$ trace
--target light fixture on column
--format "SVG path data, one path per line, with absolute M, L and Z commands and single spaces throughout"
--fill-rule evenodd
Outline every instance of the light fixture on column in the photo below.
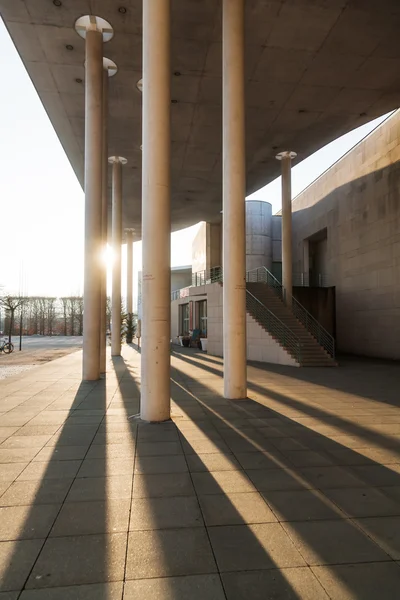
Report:
M 86 39 L 86 32 L 89 30 L 95 30 L 101 32 L 103 37 L 103 42 L 106 42 L 113 38 L 114 33 L 113 29 L 109 22 L 102 18 L 97 16 L 91 15 L 86 15 L 77 19 L 75 23 L 75 30 L 82 38 Z
M 142 94 L 143 90 L 143 79 L 141 79 L 143 78 L 139 79 L 136 85 L 138 89 Z
M 296 152 L 288 151 L 283 151 L 279 153 L 278 153 L 275 158 L 280 161 L 285 158 L 289 158 L 292 160 L 297 157 L 297 153 Z
M 118 71 L 118 68 L 115 62 L 108 58 L 104 57 L 103 58 L 103 68 L 108 72 L 108 76 L 111 77 L 115 75 Z
M 128 162 L 126 158 L 119 156 L 112 156 L 108 158 L 108 162 L 111 164 L 116 163 L 120 163 L 123 165 L 127 164 L 127 162 Z
M 126 236 L 131 233 L 132 233 L 132 236 L 135 231 L 135 229 L 133 228 L 126 228 L 124 229 Z

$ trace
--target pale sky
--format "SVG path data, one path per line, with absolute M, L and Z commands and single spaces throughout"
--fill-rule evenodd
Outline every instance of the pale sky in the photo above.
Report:
M 52 126 L 1 19 L 0 20 L 0 51 L 3 83 L 0 95 L 0 219 L 1 225 L 0 286 L 12 293 L 22 292 L 27 295 L 70 295 L 83 293 L 83 240 L 84 194 Z M 342 137 L 293 168 L 293 195 L 296 195 L 375 127 L 383 117 Z M 198 229 L 198 225 L 172 235 L 171 265 L 176 266 L 191 263 L 191 243 Z M 265 200 L 272 203 L 274 213 L 280 209 L 280 179 L 277 179 L 248 198 Z M 137 242 L 134 246 L 134 266 L 136 273 L 141 267 L 141 244 Z M 123 274 L 125 271 L 125 246 L 123 252 Z M 137 278 L 134 274 L 134 284 L 136 288 Z

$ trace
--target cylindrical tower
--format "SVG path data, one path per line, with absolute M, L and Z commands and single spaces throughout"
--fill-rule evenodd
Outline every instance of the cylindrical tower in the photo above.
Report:
M 246 272 L 259 267 L 264 266 L 271 270 L 272 264 L 272 207 L 270 203 L 257 200 L 247 200 L 246 203 Z

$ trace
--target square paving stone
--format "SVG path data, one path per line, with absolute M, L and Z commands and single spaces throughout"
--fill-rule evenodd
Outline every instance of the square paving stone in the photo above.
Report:
M 51 435 L 25 436 L 18 435 L 14 435 L 9 437 L 1 444 L 1 448 L 43 448 L 48 441 L 51 437 Z
M 67 497 L 65 502 L 83 502 L 122 499 L 131 498 L 132 480 L 132 474 L 130 475 L 116 476 L 96 478 L 79 478 L 75 480 Z
M 205 529 L 204 527 L 192 528 L 129 532 L 128 553 L 126 575 L 126 579 L 141 579 L 161 577 L 215 573 L 217 569 Z
M 50 533 L 50 537 L 58 537 L 72 535 L 84 535 L 106 533 L 123 532 L 128 530 L 130 503 L 129 499 L 119 499 L 111 500 L 109 497 L 106 501 L 98 502 L 74 502 L 65 503 Z
M 276 522 L 276 517 L 262 498 L 258 492 L 252 493 L 233 493 L 199 496 L 199 501 L 204 517 L 207 526 L 228 525 L 234 525 L 248 523 L 259 523 Z
M 184 452 L 188 455 L 199 454 L 212 454 L 222 452 L 226 454 L 230 454 L 230 450 L 226 443 L 221 440 L 190 440 L 190 441 L 183 439 L 182 444 Z
M 51 479 L 72 478 L 76 475 L 81 464 L 81 460 L 71 461 L 58 461 L 54 460 L 49 462 L 31 462 L 18 477 L 18 481 L 40 480 L 47 479 Z
M 72 478 L 66 478 L 64 479 L 25 481 L 17 481 L 11 484 L 5 493 L 0 497 L 0 506 L 21 506 L 33 504 L 35 505 L 50 504 L 61 504 L 64 500 L 72 483 Z
M 4 482 L 13 481 L 23 472 L 26 467 L 28 463 L 11 463 L 7 464 L 0 464 L 0 482 Z
M 135 473 L 141 474 L 160 473 L 174 473 L 185 472 L 188 470 L 184 456 L 174 455 L 170 456 L 156 456 L 142 457 L 138 456 L 135 463 Z
M 220 572 L 266 569 L 301 566 L 305 566 L 305 562 L 280 524 L 276 523 L 267 523 L 265 524 L 255 524 L 220 527 L 211 527 L 208 530 Z
M 362 487 L 366 484 L 352 472 L 354 468 L 354 466 L 350 472 L 350 468 L 331 466 L 333 467 L 307 467 L 299 469 L 304 478 L 308 480 L 311 485 L 317 488 L 324 489 L 335 488 Z
M 143 530 L 175 528 L 204 526 L 203 520 L 199 505 L 196 497 L 183 496 L 181 497 L 174 497 L 135 499 L 132 502 L 130 530 Z
M 0 591 L 17 590 L 22 589 L 43 544 L 43 540 L 22 540 L 24 541 L 0 542 Z
M 141 428 L 139 428 L 138 438 L 140 442 L 170 442 L 179 441 L 179 437 L 176 429 L 174 430 L 168 430 L 166 431 L 158 430 L 158 426 L 156 425 L 154 430 L 150 429 L 148 430 L 144 430 Z
M 33 569 L 26 586 L 27 589 L 44 588 L 112 581 L 123 581 L 126 547 L 126 533 L 115 533 L 114 534 L 56 538 L 48 538 Z
M 353 466 L 352 470 L 355 476 L 361 480 L 363 486 L 381 487 L 382 486 L 400 486 L 400 474 L 398 470 L 400 465 L 390 465 L 386 466 L 382 465 L 365 465 L 363 466 Z
M 325 466 L 334 465 L 333 460 L 326 455 L 312 450 L 304 450 L 290 451 L 286 450 L 283 451 L 285 455 L 296 467 L 321 466 Z
M 3 449 L 0 448 L 0 463 L 19 463 L 28 462 L 32 460 L 39 451 L 39 448 L 25 448 Z
M 134 443 L 128 441 L 123 444 L 92 445 L 89 450 L 86 457 L 88 459 L 102 459 L 106 460 L 113 459 L 133 459 L 135 454 L 135 450 Z
M 400 560 L 400 517 L 383 517 L 365 518 L 357 519 L 356 521 L 363 531 L 370 537 L 394 559 L 396 560 Z
M 335 521 L 320 521 L 283 523 L 284 528 L 293 540 L 309 565 L 336 564 L 383 561 L 388 560 L 388 555 L 356 527 L 350 520 L 337 520 Z
M 193 473 L 192 476 L 193 481 L 197 494 L 201 495 L 212 494 L 216 494 L 236 492 L 236 493 L 245 492 L 252 492 L 256 491 L 253 485 L 246 475 L 243 471 L 217 471 L 210 473 Z
M 159 497 L 190 496 L 195 496 L 195 491 L 189 473 L 169 473 L 167 474 L 157 474 L 135 475 L 133 485 L 133 498 Z
M 86 454 L 88 449 L 88 445 L 83 446 L 61 446 L 51 447 L 47 446 L 41 449 L 36 455 L 33 460 L 35 462 L 44 462 L 52 460 L 79 460 L 84 458 Z
M 239 470 L 241 468 L 235 457 L 231 454 L 215 453 L 208 454 L 188 454 L 186 458 L 188 466 L 190 472 L 205 472 L 233 470 Z
M 57 431 L 60 427 L 60 425 L 26 425 L 18 430 L 18 436 L 32 436 L 45 435 L 49 435 L 53 436 Z
M 0 541 L 16 540 L 21 539 L 32 539 L 45 538 L 50 530 L 61 505 L 43 505 L 41 506 L 22 506 L 4 507 L 0 508 Z
M 222 578 L 226 594 L 227 600 L 302 600 L 328 600 L 328 597 L 317 579 L 308 567 L 296 567 L 288 569 L 277 569 L 247 572 L 227 573 L 222 574 Z
M 306 481 L 297 470 L 293 469 L 246 469 L 246 473 L 258 491 L 267 491 L 274 490 L 278 491 L 291 490 L 302 490 L 306 488 L 312 488 L 313 486 Z
M 378 489 L 374 488 L 352 488 L 348 489 L 330 489 L 325 491 L 326 495 L 351 517 L 356 517 L 400 515 L 400 503 L 390 498 L 384 493 Z
M 137 457 L 156 456 L 183 455 L 182 445 L 178 442 L 147 442 L 143 441 L 138 443 L 137 448 Z
M 291 466 L 288 460 L 284 456 L 278 457 L 278 454 L 272 454 L 261 452 L 248 452 L 244 453 L 236 453 L 235 455 L 243 469 L 273 469 Z
M 0 600 L 18 600 L 19 594 L 21 592 L 0 592 Z
M 312 570 L 327 592 L 332 600 L 347 600 L 351 599 L 374 600 L 380 599 L 389 600 L 395 599 L 399 597 L 400 582 L 400 567 L 395 563 L 392 562 L 388 563 L 380 563 L 358 564 L 322 566 L 312 567 Z
M 126 459 L 119 458 L 103 460 L 105 459 L 84 459 L 77 475 L 77 478 L 92 478 L 122 475 L 131 475 L 133 471 L 133 457 Z
M 323 519 L 323 520 L 344 518 L 345 516 L 339 509 L 322 494 L 316 491 L 308 490 L 293 490 L 291 491 L 273 491 L 263 492 L 262 495 L 277 516 L 280 521 L 302 521 Z
M 72 586 L 58 588 L 54 588 L 38 590 L 26 590 L 21 593 L 20 600 L 122 600 L 123 588 L 123 582 L 113 582 L 111 583 L 104 583 L 88 585 Z M 0 600 L 2 600 L 1 595 Z
M 145 598 L 152 600 L 225 600 L 225 595 L 218 575 L 191 575 L 193 576 L 160 578 L 129 581 L 125 583 L 124 600 L 142 600 Z

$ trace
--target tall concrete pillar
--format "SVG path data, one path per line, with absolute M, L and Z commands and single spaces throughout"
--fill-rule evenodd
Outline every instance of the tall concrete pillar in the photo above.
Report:
M 84 261 L 84 304 L 83 327 L 83 361 L 82 376 L 84 380 L 97 380 L 100 376 L 100 349 L 102 258 L 101 252 L 102 246 L 102 133 L 103 129 L 102 112 L 103 82 L 103 42 L 111 38 L 113 34 L 110 24 L 98 17 L 90 15 L 81 17 L 75 22 L 75 28 L 78 34 L 86 40 L 85 79 L 85 238 Z
M 292 207 L 291 184 L 291 162 L 297 155 L 295 152 L 285 151 L 278 154 L 276 158 L 281 161 L 282 175 L 282 284 L 284 292 L 284 297 L 285 301 L 288 306 L 292 306 Z
M 126 310 L 128 314 L 133 313 L 133 235 L 134 229 L 128 228 L 124 231 L 126 232 L 127 256 L 127 278 L 126 282 L 127 286 L 126 297 Z
M 307 239 L 303 241 L 303 285 L 307 287 L 311 286 L 310 285 L 310 279 L 309 275 L 310 269 L 309 244 L 310 244 L 308 239 Z
M 113 254 L 112 277 L 111 316 L 111 356 L 120 356 L 121 352 L 121 254 L 122 232 L 122 165 L 128 163 L 125 158 L 117 156 L 109 157 L 109 161 L 112 165 L 112 246 Z
M 245 233 L 245 112 L 244 89 L 244 0 L 223 0 L 223 280 L 223 343 L 224 365 L 224 397 L 231 399 L 245 398 L 247 393 L 246 342 L 246 258 Z
M 141 418 L 146 421 L 159 422 L 170 419 L 170 198 L 170 0 L 143 0 L 143 70 L 142 171 L 142 254 L 143 268 L 142 275 L 141 372 Z
M 102 221 L 102 245 L 101 300 L 101 315 L 100 338 L 100 374 L 106 373 L 106 315 L 107 293 L 107 271 L 106 254 L 107 242 L 108 220 L 108 121 L 108 83 L 109 77 L 114 75 L 117 71 L 117 67 L 115 63 L 107 58 L 103 57 L 103 95 L 102 118 L 103 125 L 102 134 L 102 213 L 101 217 Z

